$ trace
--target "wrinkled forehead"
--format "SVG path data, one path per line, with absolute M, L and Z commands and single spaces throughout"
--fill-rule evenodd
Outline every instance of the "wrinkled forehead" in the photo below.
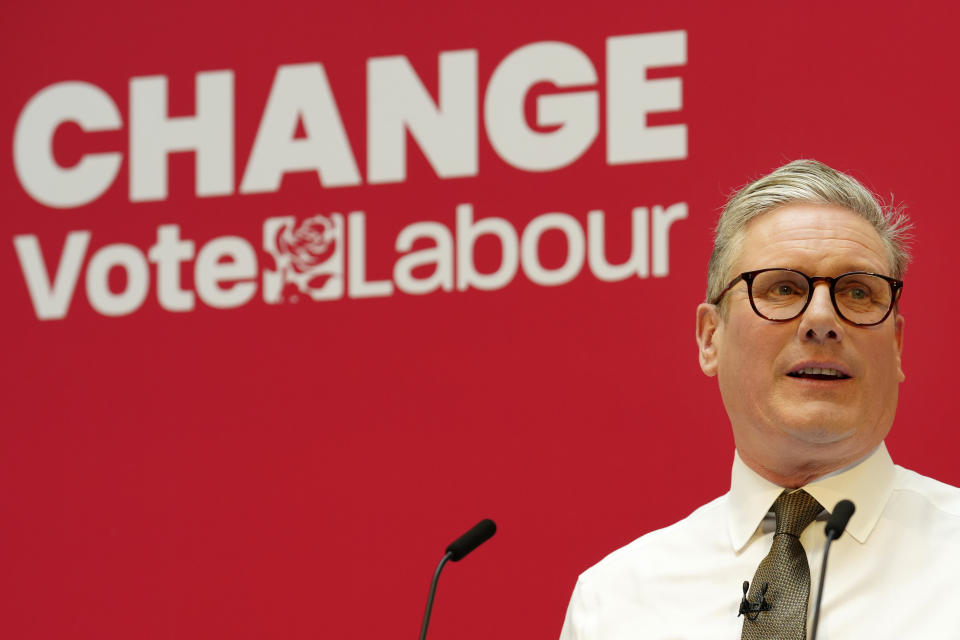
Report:
M 800 203 L 780 207 L 758 215 L 746 222 L 735 241 L 732 261 L 733 273 L 774 266 L 781 266 L 801 269 L 825 264 L 838 268 L 853 270 L 869 270 L 891 275 L 894 269 L 894 256 L 893 249 L 866 218 L 849 209 L 837 206 Z

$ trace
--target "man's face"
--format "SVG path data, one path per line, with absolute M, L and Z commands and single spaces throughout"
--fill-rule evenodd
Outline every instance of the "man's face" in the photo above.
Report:
M 900 364 L 903 318 L 893 312 L 881 325 L 860 328 L 839 319 L 830 300 L 828 284 L 817 283 L 810 305 L 800 317 L 787 322 L 772 322 L 759 317 L 750 307 L 746 283 L 740 282 L 725 295 L 727 308 L 724 316 L 715 305 L 703 304 L 698 309 L 698 339 L 702 369 L 708 375 L 716 375 L 738 449 L 747 464 L 774 467 L 798 458 L 830 460 L 846 464 L 868 454 L 886 435 L 894 420 L 899 382 L 904 379 Z M 889 260 L 880 237 L 868 222 L 853 212 L 837 207 L 804 204 L 784 207 L 754 218 L 747 225 L 733 274 L 769 267 L 791 268 L 813 276 L 833 276 L 852 271 L 867 271 L 891 276 Z M 835 369 L 850 377 L 827 379 L 804 377 L 801 368 Z

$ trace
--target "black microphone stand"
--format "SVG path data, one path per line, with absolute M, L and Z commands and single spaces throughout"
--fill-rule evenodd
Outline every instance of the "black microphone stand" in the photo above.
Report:
M 457 562 L 470 553 L 480 545 L 493 536 L 496 531 L 496 525 L 491 519 L 483 519 L 464 534 L 447 546 L 446 552 L 437 566 L 431 584 L 424 618 L 420 636 L 420 640 L 425 640 L 439 578 L 441 572 L 446 563 L 451 560 Z
M 438 564 L 433 577 L 429 591 L 425 614 L 420 635 L 418 640 L 425 640 L 438 582 L 441 572 L 446 563 L 451 559 L 453 552 L 448 551 L 443 557 Z
M 840 537 L 844 531 L 855 509 L 854 504 L 848 500 L 841 500 L 836 505 L 825 527 L 826 541 L 823 556 L 817 596 L 815 604 L 810 640 L 816 640 L 822 598 L 829 551 L 832 541 Z

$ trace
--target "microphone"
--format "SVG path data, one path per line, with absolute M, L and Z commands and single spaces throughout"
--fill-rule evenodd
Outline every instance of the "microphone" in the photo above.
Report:
M 424 618 L 420 635 L 420 640 L 425 640 L 431 614 L 439 577 L 444 566 L 450 560 L 459 561 L 474 550 L 481 544 L 493 536 L 496 531 L 496 524 L 490 519 L 484 519 L 447 546 L 445 554 L 437 566 L 430 587 Z
M 825 527 L 826 543 L 824 550 L 817 597 L 814 609 L 814 613 L 810 640 L 816 640 L 820 609 L 824 586 L 828 555 L 831 543 L 842 535 L 849 521 L 855 510 L 854 504 L 849 500 L 844 499 L 838 502 L 831 514 Z
M 841 500 L 836 505 L 825 527 L 825 535 L 830 539 L 834 540 L 839 538 L 843 532 L 855 510 L 854 504 L 849 500 Z
M 759 616 L 760 612 L 770 610 L 772 605 L 765 599 L 765 595 L 769 587 L 769 582 L 762 583 L 759 594 L 759 600 L 755 604 L 747 599 L 750 582 L 745 580 L 742 585 L 743 591 L 743 597 L 740 604 L 738 616 L 743 615 L 751 621 L 755 621 Z
M 484 519 L 447 546 L 446 552 L 450 554 L 450 560 L 455 561 L 459 561 L 496 533 L 496 524 L 490 519 Z

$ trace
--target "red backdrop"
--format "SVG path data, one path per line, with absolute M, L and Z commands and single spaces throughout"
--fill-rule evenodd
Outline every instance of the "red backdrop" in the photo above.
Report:
M 407 637 L 417 634 L 431 572 L 448 542 L 483 516 L 498 520 L 497 537 L 442 577 L 431 638 L 555 637 L 576 575 L 618 545 L 679 518 L 726 489 L 733 444 L 714 382 L 698 372 L 693 331 L 715 217 L 730 189 L 794 157 L 814 157 L 858 176 L 877 191 L 907 205 L 916 223 L 916 258 L 905 279 L 906 379 L 890 447 L 896 462 L 958 484 L 949 372 L 956 302 L 948 294 L 955 254 L 956 88 L 955 9 L 947 3 L 911 8 L 879 4 L 619 3 L 566 7 L 553 3 L 356 3 L 340 6 L 279 1 L 270 3 L 23 3 L 7 11 L 1 38 L 6 81 L 0 124 L 8 160 L 0 173 L 3 316 L 0 448 L 0 631 L 9 638 Z M 346 276 L 393 282 L 399 233 L 413 223 L 438 222 L 461 244 L 455 210 L 472 204 L 474 222 L 498 217 L 533 245 L 515 275 L 491 290 L 435 283 L 431 292 L 311 299 L 309 294 Z M 166 77 L 168 116 L 191 119 L 197 108 L 197 75 L 229 70 L 233 99 L 201 128 L 233 137 L 233 153 L 211 161 L 208 192 L 196 188 L 198 153 L 171 153 L 166 197 L 135 195 L 130 172 L 163 183 L 131 148 L 165 143 L 172 130 L 137 130 L 132 104 L 137 82 Z M 405 178 L 379 182 L 371 169 L 370 115 L 395 113 L 381 102 L 371 108 L 370 67 L 403 55 L 430 98 L 465 119 L 428 144 L 406 134 Z M 288 89 L 312 106 L 334 103 L 343 134 L 312 110 L 280 142 L 313 141 L 324 170 L 285 170 L 276 189 L 241 189 L 279 70 L 321 64 L 327 83 L 296 81 Z M 607 258 L 616 265 L 631 256 L 631 210 L 684 203 L 647 275 L 605 282 L 576 251 L 591 211 L 602 211 Z M 569 45 L 526 48 L 546 54 L 523 67 L 539 78 L 514 106 L 486 108 L 492 79 L 517 49 L 551 41 Z M 609 108 L 626 112 L 617 140 L 629 140 L 631 127 L 687 132 L 678 157 L 647 141 L 629 147 L 637 154 L 659 149 L 657 158 L 612 160 Z M 585 96 L 564 131 L 582 136 L 580 154 L 531 143 L 546 168 L 521 167 L 526 142 L 504 123 L 559 140 L 564 107 Z M 646 42 L 667 61 L 645 72 L 636 56 L 621 56 L 621 93 L 611 93 L 610 42 Z M 117 172 L 61 188 L 59 179 L 92 158 L 116 158 Z M 478 271 L 492 273 L 511 255 L 490 235 L 478 239 L 473 253 Z M 364 242 L 349 246 L 332 213 L 364 212 Z M 166 274 L 148 256 L 161 228 L 174 225 L 182 244 L 167 246 Z M 332 271 L 279 269 L 306 236 L 303 259 L 326 264 Z M 28 272 L 54 281 L 33 283 L 57 317 L 42 320 L 28 285 Z M 456 274 L 450 249 L 443 264 L 410 271 L 414 280 Z M 68 121 L 87 109 L 106 116 L 100 132 Z M 399 65 L 375 82 L 383 102 L 391 77 L 409 90 Z M 441 81 L 441 52 L 463 52 L 456 67 Z M 286 216 L 285 247 L 264 222 Z M 88 93 L 45 94 L 67 82 L 84 83 Z M 315 214 L 326 217 L 312 236 L 298 225 Z M 356 165 L 328 159 L 344 142 Z M 286 290 L 267 294 L 268 278 L 284 278 Z M 548 225 L 537 249 L 530 223 Z M 664 33 L 669 42 L 617 37 Z M 551 82 L 545 69 L 578 77 Z M 137 96 L 148 110 L 158 102 L 145 91 Z M 439 246 L 421 236 L 413 251 Z M 454 154 L 442 162 L 421 148 Z M 676 88 L 680 104 L 662 109 Z M 160 277 L 171 287 L 161 304 Z

